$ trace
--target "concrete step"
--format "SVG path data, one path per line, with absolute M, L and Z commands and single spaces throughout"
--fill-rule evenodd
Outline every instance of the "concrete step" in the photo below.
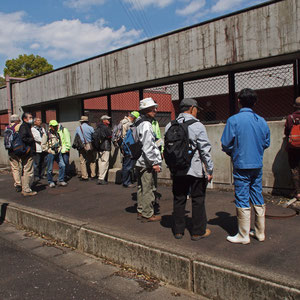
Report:
M 263 272 L 255 267 L 251 268 L 221 260 L 216 257 L 204 255 L 195 259 L 188 254 L 176 253 L 173 248 L 168 250 L 154 246 L 142 241 L 138 242 L 126 237 L 108 233 L 98 225 L 92 225 L 85 222 L 21 205 L 22 204 L 9 204 L 0 201 L 2 216 L 8 221 L 14 224 L 58 240 L 78 249 L 83 252 L 111 260 L 117 263 L 129 266 L 153 276 L 177 287 L 185 289 L 212 299 L 237 299 L 242 300 L 255 299 L 300 299 L 300 283 L 298 278 L 294 280 L 278 274 Z

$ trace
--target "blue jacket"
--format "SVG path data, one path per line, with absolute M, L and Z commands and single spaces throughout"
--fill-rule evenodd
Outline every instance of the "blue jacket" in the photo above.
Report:
M 247 169 L 262 168 L 263 164 L 263 158 L 264 150 L 270 146 L 270 130 L 265 120 L 261 117 L 254 113 L 252 109 L 248 108 L 242 108 L 239 113 L 229 118 L 226 125 L 221 139 L 223 151 L 230 155 L 235 169 Z
M 81 124 L 82 130 L 81 132 L 80 125 L 76 130 L 76 134 L 78 134 L 83 144 L 84 142 L 85 144 L 84 140 L 85 137 L 85 139 L 87 143 L 92 142 L 92 136 L 94 132 L 94 128 L 89 125 L 85 123 Z M 84 138 L 83 137 L 82 133 L 83 131 L 84 137 Z

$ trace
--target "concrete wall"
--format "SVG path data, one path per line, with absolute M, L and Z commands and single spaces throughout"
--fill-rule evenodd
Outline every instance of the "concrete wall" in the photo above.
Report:
M 290 169 L 289 167 L 287 153 L 285 149 L 286 142 L 283 134 L 285 121 L 272 121 L 268 123 L 271 133 L 271 143 L 269 148 L 265 151 L 263 171 L 263 186 L 266 192 L 277 192 L 277 190 L 289 192 L 289 190 L 293 188 Z M 210 125 L 206 126 L 207 132 L 212 145 L 212 155 L 214 163 L 214 178 L 212 187 L 217 187 L 232 188 L 233 181 L 232 174 L 232 166 L 230 158 L 221 149 L 221 138 L 225 125 L 226 124 L 217 124 L 215 125 Z M 165 164 L 163 166 L 163 172 L 159 174 L 159 177 L 165 181 L 169 179 L 170 175 Z
M 200 72 L 241 63 L 273 57 L 285 54 L 296 53 L 300 48 L 299 44 L 300 36 L 300 0 L 285 0 L 215 21 L 194 27 L 149 41 L 68 67 L 14 85 L 13 89 L 19 85 L 20 93 L 14 92 L 15 96 L 20 98 L 24 106 L 61 99 L 86 95 L 97 95 L 102 91 L 140 84 L 145 84 L 150 81 L 158 83 L 176 76 L 188 76 L 194 72 Z M 0 102 L 6 101 L 1 92 Z
M 7 96 L 7 92 L 6 88 L 2 88 L 1 90 L 0 88 L 0 111 L 2 110 L 6 110 L 8 109 Z

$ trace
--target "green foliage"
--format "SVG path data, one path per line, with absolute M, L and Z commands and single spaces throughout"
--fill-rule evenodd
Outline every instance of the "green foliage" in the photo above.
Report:
M 36 56 L 32 54 L 28 55 L 24 54 L 25 55 L 19 55 L 19 57 L 15 59 L 7 60 L 5 64 L 6 68 L 4 68 L 4 75 L 8 75 L 12 77 L 19 77 L 28 78 L 48 72 L 54 69 L 52 65 L 48 63 L 46 59 L 37 55 Z
M 3 85 L 7 85 L 6 84 L 5 78 L 4 78 L 0 76 L 0 87 L 5 86 Z

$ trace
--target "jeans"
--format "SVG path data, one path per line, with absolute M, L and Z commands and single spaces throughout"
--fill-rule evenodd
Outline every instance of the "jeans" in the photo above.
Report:
M 131 171 L 133 168 L 135 164 L 135 160 L 134 160 L 129 156 L 125 156 L 123 157 L 122 170 L 122 182 L 124 186 L 128 186 L 128 185 L 132 184 L 131 177 Z
M 70 172 L 69 167 L 69 163 L 70 153 L 68 152 L 64 153 L 62 153 L 62 155 L 65 165 L 65 175 L 71 175 L 69 174 Z
M 206 233 L 207 219 L 205 205 L 205 198 L 207 182 L 207 178 L 200 178 L 192 176 L 187 175 L 185 176 L 174 176 L 173 181 L 173 185 L 174 205 L 173 209 L 174 225 L 174 229 L 173 227 L 174 234 L 180 233 L 183 234 L 185 227 L 185 209 L 187 198 L 187 196 L 190 192 L 192 200 L 192 235 L 202 235 Z
M 258 205 L 260 206 L 264 204 L 264 200 L 262 194 L 262 169 L 260 168 L 258 169 L 234 169 L 233 172 L 235 191 L 235 201 L 236 207 L 243 208 L 250 208 L 250 201 L 254 205 Z
M 34 153 L 33 157 L 34 171 L 34 177 L 36 177 L 40 178 L 44 175 L 47 163 L 46 161 L 47 155 L 49 153 L 45 152 L 40 152 L 42 153 Z
M 62 182 L 64 181 L 65 171 L 65 165 L 62 154 L 60 153 L 54 155 L 50 153 L 48 154 L 47 163 L 47 177 L 49 185 L 52 181 L 53 183 L 53 177 L 52 173 L 54 160 L 58 163 L 59 167 L 59 175 L 58 179 L 61 183 Z

